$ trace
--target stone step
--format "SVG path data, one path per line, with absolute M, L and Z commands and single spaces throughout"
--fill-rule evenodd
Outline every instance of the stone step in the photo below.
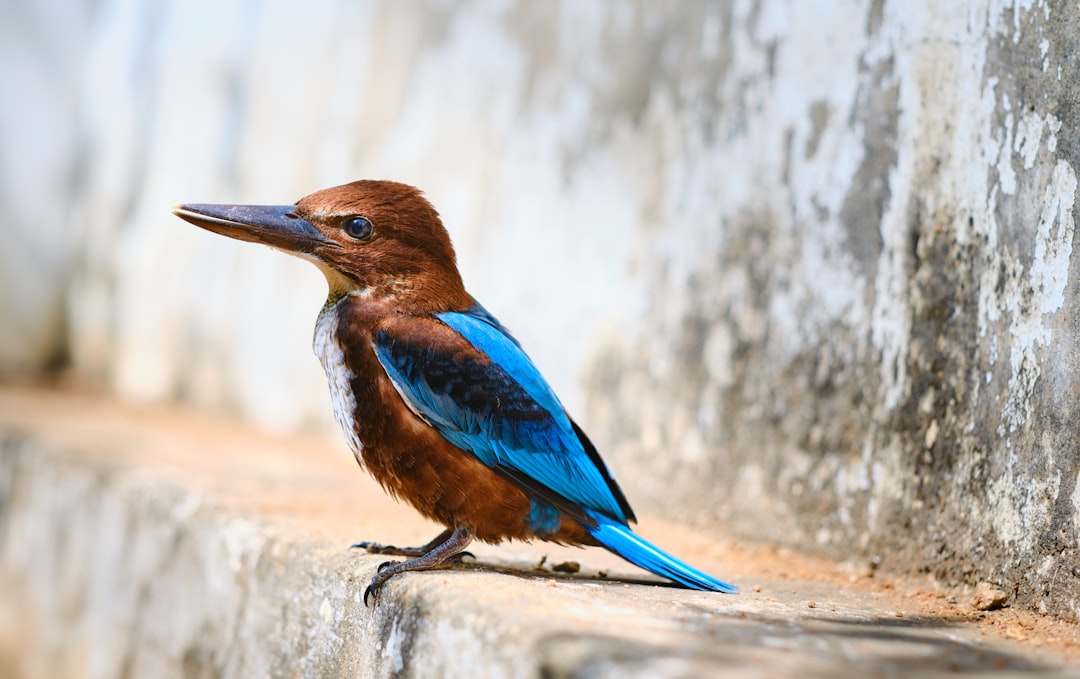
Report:
M 440 530 L 386 497 L 335 441 L 264 433 L 225 420 L 178 410 L 138 407 L 90 395 L 0 388 L 0 677 L 697 677 L 821 677 L 988 675 L 1080 676 L 1074 655 L 1075 625 L 1016 612 L 975 613 L 965 603 L 947 604 L 951 591 L 843 565 L 827 564 L 778 548 L 711 539 L 658 521 L 644 521 L 641 531 L 690 561 L 743 587 L 739 595 L 724 596 L 672 588 L 598 549 L 578 550 L 542 544 L 476 546 L 476 560 L 444 571 L 404 574 L 389 582 L 377 607 L 365 608 L 361 594 L 382 558 L 346 548 L 354 539 L 420 544 Z M 551 570 L 572 560 L 582 567 L 574 575 Z

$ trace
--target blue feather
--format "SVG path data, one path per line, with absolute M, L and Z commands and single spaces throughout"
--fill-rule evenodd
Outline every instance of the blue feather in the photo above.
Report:
M 530 512 L 526 520 L 530 528 L 536 532 L 541 538 L 557 533 L 561 526 L 561 515 L 557 510 L 534 498 L 530 500 Z
M 527 355 L 501 325 L 478 305 L 468 312 L 438 313 L 437 318 L 458 333 L 489 360 L 485 363 L 469 360 L 462 364 L 457 356 L 446 356 L 379 333 L 376 337 L 376 353 L 394 384 L 411 405 L 451 443 L 473 454 L 488 466 L 503 468 L 534 481 L 581 508 L 591 508 L 625 522 L 629 518 L 609 485 L 609 477 L 586 451 L 562 405 Z
M 444 312 L 435 316 L 462 335 L 475 347 L 486 354 L 493 362 L 504 370 L 543 408 L 560 420 L 559 425 L 570 431 L 569 423 L 562 405 L 549 385 L 518 343 L 499 322 L 478 304 L 466 312 Z
M 596 526 L 585 526 L 591 535 L 604 546 L 621 557 L 646 570 L 693 589 L 726 593 L 737 593 L 737 587 L 717 579 L 685 563 L 660 549 L 646 540 L 632 532 L 630 528 L 596 512 L 586 511 L 596 522 Z

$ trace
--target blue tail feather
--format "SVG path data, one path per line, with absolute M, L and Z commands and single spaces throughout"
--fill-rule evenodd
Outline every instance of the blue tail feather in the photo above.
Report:
M 729 593 L 737 593 L 737 587 L 717 579 L 679 560 L 637 535 L 626 525 L 615 521 L 599 513 L 587 510 L 588 514 L 598 523 L 595 527 L 587 527 L 591 535 L 605 547 L 622 558 L 652 573 L 672 580 L 691 589 Z

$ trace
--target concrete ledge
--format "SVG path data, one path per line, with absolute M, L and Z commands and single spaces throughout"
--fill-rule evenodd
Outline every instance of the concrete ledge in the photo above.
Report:
M 931 675 L 960 672 L 1002 674 L 1038 671 L 1042 676 L 1079 675 L 1069 664 L 1076 626 L 1017 612 L 998 612 L 1043 648 L 1008 640 L 985 614 L 943 603 L 960 594 L 823 564 L 773 549 L 726 544 L 710 548 L 707 540 L 657 523 L 643 526 L 672 549 L 745 587 L 741 596 L 712 595 L 641 583 L 647 577 L 598 550 L 562 550 L 545 545 L 479 546 L 477 563 L 439 572 L 406 575 L 390 582 L 377 608 L 364 608 L 360 594 L 382 558 L 348 551 L 345 544 L 360 537 L 389 541 L 424 540 L 437 530 L 385 498 L 337 447 L 321 441 L 270 436 L 200 416 L 132 407 L 87 397 L 0 389 L 0 675 L 7 677 L 225 677 L 296 676 L 597 677 L 618 676 L 864 676 L 868 673 Z M 575 577 L 535 569 L 541 554 L 551 563 L 575 557 L 584 567 Z

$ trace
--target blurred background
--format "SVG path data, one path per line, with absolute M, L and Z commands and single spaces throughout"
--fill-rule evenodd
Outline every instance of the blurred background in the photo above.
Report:
M 1075 8 L 1063 2 L 893 2 L 886 0 L 659 2 L 408 1 L 205 2 L 13 0 L 0 7 L 0 377 L 13 384 L 67 377 L 139 402 L 178 402 L 236 415 L 280 431 L 333 430 L 327 388 L 309 341 L 326 286 L 316 268 L 271 251 L 208 234 L 170 215 L 179 202 L 289 203 L 314 190 L 362 178 L 388 178 L 420 186 L 439 209 L 454 239 L 466 285 L 518 337 L 599 447 L 637 507 L 720 534 L 772 539 L 833 555 L 882 554 L 896 568 L 934 572 L 949 580 L 1017 583 L 1022 598 L 1064 611 L 1077 604 L 1075 588 L 1044 586 L 1078 566 L 1078 289 L 1073 218 L 1077 184 Z

